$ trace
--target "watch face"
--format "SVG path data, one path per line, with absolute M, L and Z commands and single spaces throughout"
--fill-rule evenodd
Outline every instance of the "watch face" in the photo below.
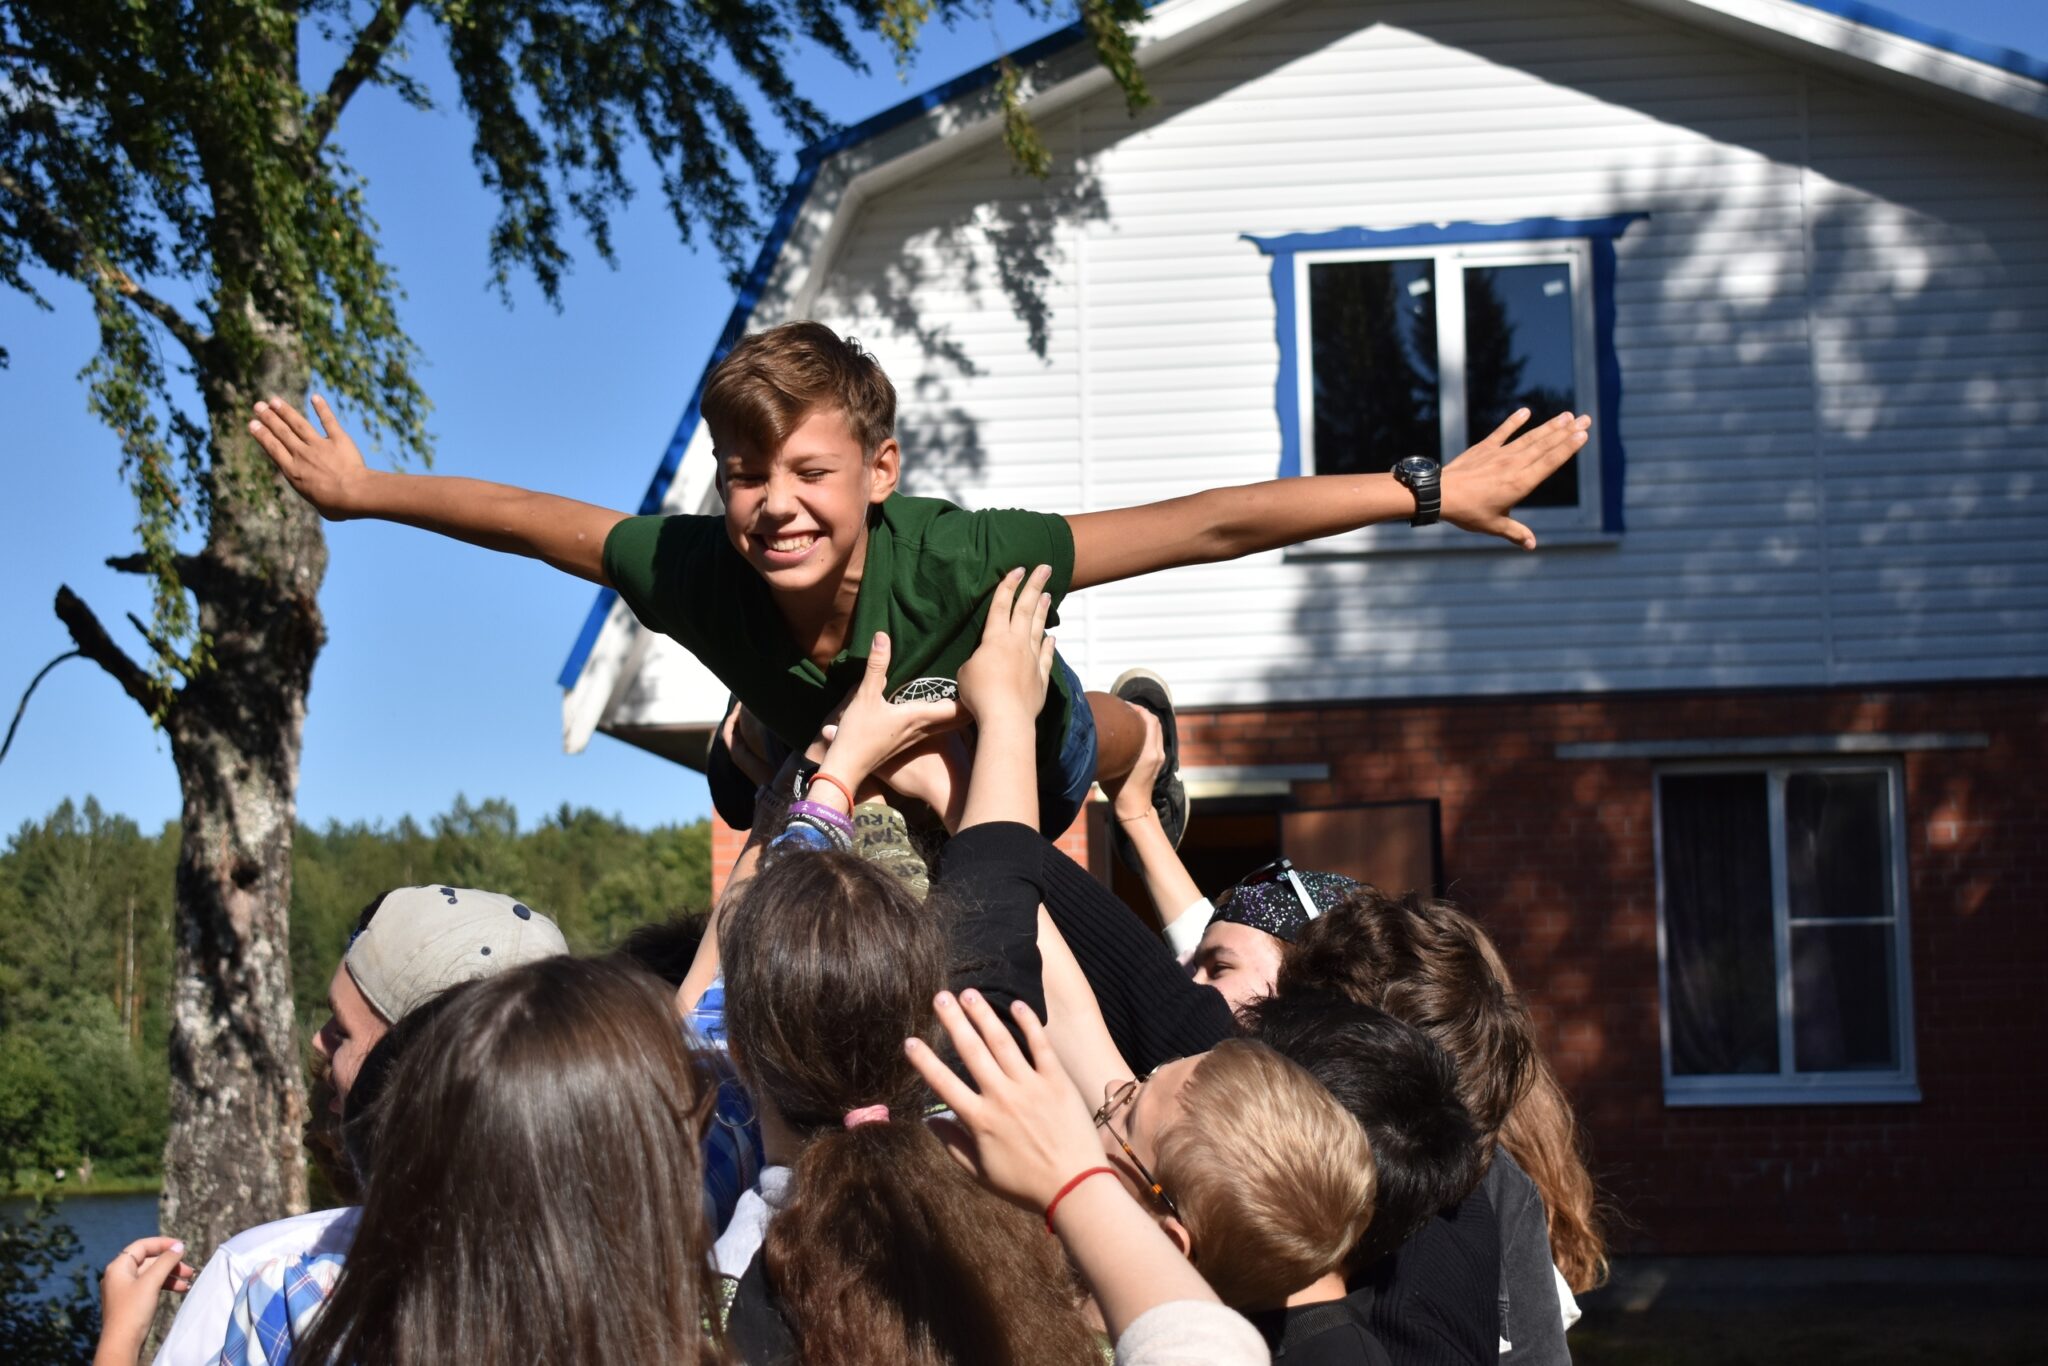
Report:
M 1438 468 L 1437 461 L 1421 456 L 1412 455 L 1400 458 L 1395 467 L 1397 473 L 1411 477 L 1420 477 L 1434 472 Z

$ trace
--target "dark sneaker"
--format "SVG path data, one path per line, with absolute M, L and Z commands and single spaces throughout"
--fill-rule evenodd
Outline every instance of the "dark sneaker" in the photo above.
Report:
M 1160 722 L 1164 761 L 1152 792 L 1152 801 L 1167 837 L 1177 850 L 1186 831 L 1190 803 L 1178 772 L 1178 742 L 1177 727 L 1170 689 L 1159 675 L 1143 668 L 1133 668 L 1118 677 L 1111 690 L 1112 695 L 1152 713 Z M 1115 852 L 1130 866 L 1138 866 L 1120 826 L 1112 825 Z

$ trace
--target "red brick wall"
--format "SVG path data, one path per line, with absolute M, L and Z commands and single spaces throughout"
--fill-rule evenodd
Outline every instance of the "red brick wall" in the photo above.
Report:
M 1441 803 L 1444 872 L 1454 897 L 1488 922 L 1535 1008 L 1551 1058 L 1590 1131 L 1594 1168 L 1624 1217 L 1612 1231 L 1619 1249 L 1678 1253 L 1887 1251 L 2048 1253 L 2048 1096 L 2048 686 L 2019 686 L 1480 700 L 1183 713 L 1183 765 L 1328 763 L 1330 780 L 1295 786 L 1300 807 L 1433 797 Z M 1990 748 L 1905 755 L 1914 1020 L 1922 1101 L 1915 1105 L 1667 1108 L 1662 1101 L 1651 761 L 1559 761 L 1559 743 L 1863 732 L 1988 732 Z M 719 883 L 742 839 L 715 825 L 713 851 Z M 1060 843 L 1086 861 L 1081 822 Z
M 1432 797 L 1441 802 L 1444 871 L 1454 897 L 1489 923 L 1537 1012 L 1552 1061 L 1590 1128 L 1595 1170 L 1627 1219 L 1614 1230 L 1621 1248 L 1689 1253 L 1883 1251 L 2048 1252 L 2048 1172 L 2041 1161 L 2048 1119 L 2048 801 L 2048 687 L 2033 685 L 1896 690 L 1492 700 L 1190 713 L 1181 718 L 1183 765 L 1329 763 L 1330 781 L 1296 784 L 1301 807 Z M 1905 755 L 1914 1030 L 1923 1099 L 1918 1105 L 1667 1109 L 1662 1100 L 1651 761 L 1568 761 L 1554 757 L 1559 743 L 1863 732 L 1988 732 L 1990 748 Z

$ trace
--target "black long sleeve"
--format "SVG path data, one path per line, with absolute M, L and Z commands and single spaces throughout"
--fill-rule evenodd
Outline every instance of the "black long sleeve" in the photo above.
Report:
M 1236 1033 L 1235 1019 L 1219 991 L 1192 982 L 1166 945 L 1146 928 L 1120 899 L 1061 851 L 1046 842 L 1043 859 L 1044 905 L 1074 954 L 1098 1002 L 1108 1031 L 1126 1062 L 1141 1076 L 1164 1062 L 1205 1051 Z
M 1035 828 L 1020 823 L 992 822 L 969 827 L 950 839 L 942 851 L 941 870 L 933 888 L 952 916 L 953 965 L 948 980 L 953 991 L 977 988 L 1008 1025 L 1010 1002 L 1023 999 L 1043 1020 L 1046 1012 L 1037 931 L 1037 909 L 1047 896 L 1042 880 L 1048 845 Z

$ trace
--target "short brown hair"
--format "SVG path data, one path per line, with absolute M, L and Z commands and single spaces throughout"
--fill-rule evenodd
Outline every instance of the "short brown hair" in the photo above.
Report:
M 1276 994 L 1318 989 L 1332 991 L 1381 1010 L 1422 1030 L 1449 1053 L 1458 1070 L 1460 1095 L 1478 1128 L 1487 1154 L 1513 1108 L 1531 1082 L 1535 1037 L 1528 1011 L 1495 967 L 1499 960 L 1483 928 L 1456 907 L 1410 893 L 1397 899 L 1371 887 L 1360 887 L 1337 908 L 1304 927 L 1284 958 L 1276 982 Z
M 822 410 L 839 410 L 868 458 L 894 433 L 896 398 L 894 388 L 878 362 L 851 338 L 843 339 L 831 329 L 815 321 L 799 321 L 745 336 L 712 370 L 700 406 L 718 455 L 775 453 L 810 414 Z
M 1197 1062 L 1180 1095 L 1181 1116 L 1160 1131 L 1157 1179 L 1171 1195 L 1194 1240 L 1194 1264 L 1226 1304 L 1244 1311 L 1278 1307 L 1288 1296 L 1341 1267 L 1364 1233 L 1374 1209 L 1375 1166 L 1363 1128 L 1310 1073 L 1260 1042 L 1233 1040 L 1219 1044 Z

